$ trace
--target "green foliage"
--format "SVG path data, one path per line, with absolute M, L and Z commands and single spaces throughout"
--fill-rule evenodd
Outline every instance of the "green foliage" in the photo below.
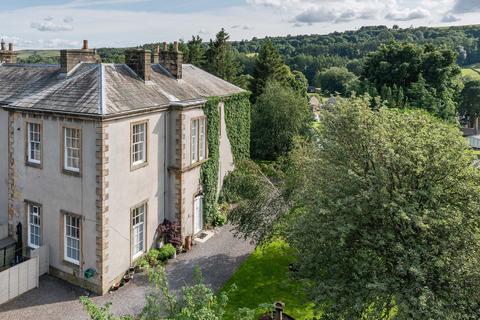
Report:
M 304 212 L 296 218 L 288 233 L 288 241 L 298 252 L 299 276 L 309 279 L 313 286 L 309 291 L 318 303 L 331 301 L 324 309 L 334 319 L 385 319 L 395 314 L 395 319 L 473 319 L 479 317 L 480 274 L 478 270 L 480 244 L 479 233 L 480 217 L 479 198 L 480 176 L 471 163 L 473 159 L 468 146 L 455 126 L 447 124 L 422 111 L 404 111 L 382 108 L 377 112 L 370 109 L 368 97 L 340 101 L 332 111 L 325 113 L 320 131 L 314 142 L 294 153 L 294 171 L 287 174 L 292 180 L 293 196 L 289 199 Z
M 205 63 L 206 59 L 206 50 L 201 37 L 197 35 L 198 36 L 192 36 L 192 38 L 187 44 L 187 48 L 185 56 L 186 63 L 187 62 L 194 65 L 198 67 L 203 67 Z
M 322 92 L 327 95 L 336 95 L 337 93 L 343 96 L 346 96 L 352 92 L 350 91 L 354 88 L 357 77 L 351 72 L 347 68 L 341 67 L 332 67 L 318 74 L 316 81 L 316 86 L 321 88 Z
M 176 251 L 175 247 L 171 244 L 166 244 L 158 250 L 158 254 L 157 259 L 160 261 L 165 262 L 170 259 L 171 259 L 175 256 L 176 252 Z
M 230 37 L 228 33 L 223 29 L 216 35 L 216 39 L 210 41 L 206 54 L 207 62 L 206 67 L 208 71 L 227 81 L 233 82 L 237 76 L 240 68 L 240 65 L 237 57 L 231 45 L 228 41 Z
M 204 285 L 201 273 L 198 267 L 195 271 L 195 275 L 196 283 L 192 286 L 183 286 L 181 296 L 177 298 L 175 294 L 170 292 L 168 288 L 168 280 L 163 266 L 149 270 L 149 278 L 150 282 L 153 286 L 153 290 L 147 295 L 147 303 L 140 316 L 140 320 L 219 320 L 223 319 L 224 311 L 226 305 L 228 301 L 228 294 L 231 292 L 223 292 L 217 295 L 211 289 Z
M 237 235 L 241 234 L 247 239 L 255 241 L 257 243 L 265 243 L 277 236 L 281 236 L 283 231 L 279 226 L 279 222 L 273 225 L 272 221 L 279 221 L 279 216 L 289 210 L 288 203 L 285 202 L 283 197 L 282 186 L 274 184 L 271 178 L 265 175 L 257 164 L 249 160 L 237 164 L 236 169 L 225 178 L 223 192 L 223 200 L 234 205 L 229 215 L 229 222 L 236 226 Z
M 284 63 L 283 59 L 270 41 L 266 41 L 262 46 L 258 54 L 253 74 L 253 79 L 251 83 L 251 87 L 252 97 L 254 100 L 263 93 L 268 81 L 275 81 L 283 83 L 286 83 L 291 75 L 289 68 Z
M 255 67 L 253 71 L 253 78 L 251 82 L 252 102 L 255 102 L 258 97 L 264 93 L 266 87 L 269 82 L 276 82 L 286 86 L 290 86 L 293 90 L 298 92 L 306 97 L 306 93 L 308 85 L 308 82 L 305 77 L 301 72 L 292 72 L 288 66 L 284 63 L 283 59 L 270 41 L 267 40 L 262 46 L 256 60 Z
M 286 306 L 285 312 L 296 319 L 312 319 L 315 315 L 315 305 L 306 295 L 304 289 L 308 283 L 294 279 L 289 271 L 289 265 L 295 262 L 295 252 L 285 242 L 277 240 L 257 248 L 245 261 L 233 275 L 221 291 L 222 292 L 229 292 L 229 299 L 225 311 L 224 320 L 235 320 L 244 318 L 235 316 L 238 312 L 238 308 L 247 307 L 247 314 L 251 317 L 252 313 L 257 317 L 253 318 L 257 320 L 259 316 L 270 309 L 273 303 L 277 301 L 282 301 Z
M 235 163 L 250 158 L 250 138 L 251 116 L 251 105 L 249 101 L 249 97 L 250 93 L 246 92 L 230 96 L 224 100 L 224 104 L 227 133 L 232 149 Z
M 249 157 L 250 149 L 250 105 L 248 93 L 241 93 L 225 98 L 211 97 L 204 107 L 204 113 L 207 117 L 207 136 L 209 160 L 202 165 L 201 174 L 201 178 L 204 194 L 204 209 L 206 222 L 214 226 L 218 226 L 223 225 L 226 221 L 225 217 L 219 212 L 217 197 L 219 193 L 218 188 L 219 157 L 220 117 L 219 103 L 224 102 L 226 128 L 228 137 L 230 141 L 235 162 L 240 161 Z
M 477 24 L 467 26 L 432 28 L 428 27 L 410 28 L 389 28 L 385 26 L 366 26 L 353 31 L 337 32 L 329 34 L 321 34 L 275 37 L 269 37 L 268 39 L 285 59 L 286 63 L 291 69 L 303 72 L 306 76 L 310 84 L 314 83 L 317 74 L 331 67 L 346 67 L 358 76 L 360 75 L 364 58 L 371 52 L 378 50 L 381 45 L 390 43 L 392 39 L 399 42 L 423 45 L 431 44 L 437 47 L 445 46 L 454 51 L 458 54 L 457 62 L 463 66 L 480 62 L 479 32 L 480 28 Z M 233 43 L 234 48 L 244 54 L 258 53 L 265 39 L 253 38 L 251 41 L 244 40 Z M 355 61 L 353 65 L 349 63 Z
M 459 111 L 461 115 L 467 116 L 472 118 L 480 116 L 480 80 L 474 80 L 466 83 L 461 95 L 461 101 Z
M 408 105 L 412 107 L 426 109 L 441 118 L 451 120 L 455 117 L 457 92 L 461 89 L 460 70 L 456 63 L 455 53 L 450 49 L 427 46 L 423 47 L 413 44 L 392 43 L 387 46 L 383 46 L 376 52 L 369 55 L 366 61 L 362 78 L 370 84 L 388 100 L 392 103 L 388 90 L 401 90 Z
M 104 307 L 100 307 L 95 304 L 86 296 L 81 296 L 80 300 L 85 310 L 92 320 L 133 320 L 135 317 L 129 316 L 115 317 L 110 311 L 111 303 L 107 303 Z
M 219 174 L 219 147 L 220 125 L 220 114 L 218 106 L 221 100 L 221 99 L 217 97 L 215 98 L 211 98 L 205 105 L 203 109 L 207 119 L 207 127 L 208 161 L 202 165 L 201 172 L 201 179 L 203 187 L 204 197 L 204 207 L 205 221 L 209 224 L 213 225 L 215 217 L 218 215 L 217 200 L 218 172 Z
M 286 155 L 292 146 L 293 137 L 301 133 L 308 125 L 311 116 L 307 101 L 303 96 L 293 90 L 289 87 L 276 82 L 267 83 L 264 93 L 258 97 L 252 112 L 252 129 L 251 138 L 252 156 L 257 159 L 268 160 L 274 160 L 283 155 Z

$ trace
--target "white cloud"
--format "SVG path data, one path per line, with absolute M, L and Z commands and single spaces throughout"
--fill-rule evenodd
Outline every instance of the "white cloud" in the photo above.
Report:
M 36 22 L 32 22 L 30 26 L 32 28 L 42 32 L 55 32 L 68 31 L 72 31 L 74 27 L 70 24 L 66 23 L 56 23 L 50 20 L 46 20 L 48 21 Z
M 430 16 L 430 13 L 426 10 L 422 8 L 417 8 L 413 9 L 393 10 L 386 15 L 385 18 L 389 20 L 400 21 L 408 21 L 426 18 Z

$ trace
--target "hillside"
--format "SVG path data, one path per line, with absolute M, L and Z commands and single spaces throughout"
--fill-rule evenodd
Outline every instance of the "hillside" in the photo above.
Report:
M 293 69 L 304 73 L 310 84 L 315 84 L 317 73 L 331 67 L 345 67 L 358 76 L 361 72 L 364 58 L 371 52 L 377 50 L 380 45 L 394 41 L 411 42 L 423 45 L 446 46 L 458 53 L 458 64 L 464 67 L 464 75 L 476 76 L 470 66 L 480 63 L 480 25 L 468 25 L 470 26 L 446 27 L 423 27 L 402 29 L 398 27 L 389 28 L 385 26 L 367 26 L 354 31 L 336 32 L 325 35 L 307 35 L 276 37 L 269 38 L 284 57 L 286 63 Z M 256 54 L 261 46 L 265 39 L 252 38 L 254 39 L 231 42 L 236 51 L 243 67 L 243 73 L 252 74 Z M 20 61 L 34 63 L 51 63 L 58 58 L 58 51 L 21 51 Z M 99 48 L 99 52 L 104 62 L 123 62 L 123 48 Z M 182 51 L 187 52 L 188 48 L 183 41 L 180 45 Z M 152 49 L 156 44 L 144 44 L 145 48 Z M 203 39 L 205 48 L 207 44 L 207 39 Z

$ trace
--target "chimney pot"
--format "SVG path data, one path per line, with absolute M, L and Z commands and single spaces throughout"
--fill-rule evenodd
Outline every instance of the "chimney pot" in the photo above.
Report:
M 1 45 L 1 50 L 4 51 L 5 49 L 5 41 L 2 39 L 0 43 Z
M 9 45 L 9 51 L 13 52 L 14 51 L 13 47 L 13 43 L 9 43 L 8 47 Z
M 177 41 L 175 41 L 174 44 L 174 50 L 175 52 L 179 52 L 179 46 Z
M 84 50 L 88 49 L 88 40 L 83 40 L 83 45 L 82 49 Z
M 167 42 L 163 42 L 163 51 L 168 51 L 168 46 Z

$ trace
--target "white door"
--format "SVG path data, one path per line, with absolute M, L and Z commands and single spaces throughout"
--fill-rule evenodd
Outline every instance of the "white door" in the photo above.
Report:
M 194 234 L 196 234 L 203 230 L 203 196 L 196 196 L 194 200 Z

